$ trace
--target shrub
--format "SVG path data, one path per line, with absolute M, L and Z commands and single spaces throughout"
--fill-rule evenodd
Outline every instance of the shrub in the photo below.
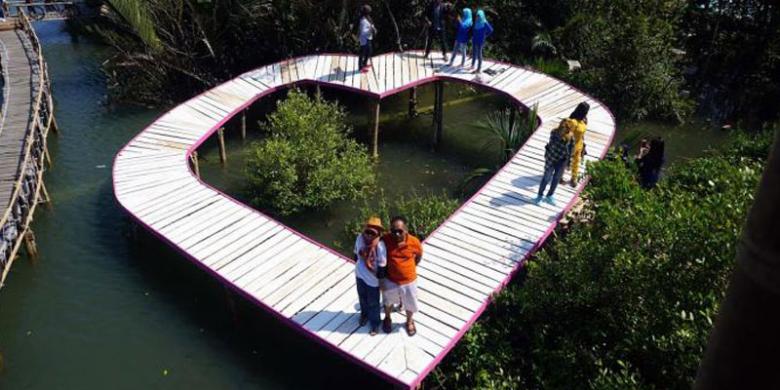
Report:
M 375 175 L 372 162 L 364 147 L 348 137 L 351 130 L 345 123 L 345 112 L 338 104 L 324 101 L 321 97 L 311 98 L 304 93 L 292 90 L 286 99 L 279 102 L 276 111 L 269 116 L 265 127 L 269 134 L 267 138 L 254 145 L 247 163 L 247 175 L 253 204 L 262 207 L 267 207 L 280 214 L 287 215 L 307 209 L 323 208 L 338 200 L 358 200 L 375 186 Z
M 481 321 L 455 349 L 435 375 L 446 388 L 690 388 L 732 268 L 736 244 L 768 151 L 768 134 L 755 139 L 739 138 L 728 151 L 682 163 L 670 168 L 667 176 L 654 191 L 645 191 L 638 186 L 633 173 L 618 159 L 593 164 L 591 185 L 585 189 L 590 200 L 586 207 L 595 209 L 593 220 L 577 222 L 564 237 L 551 243 L 527 265 L 522 287 L 513 285 L 501 293 Z M 747 158 L 736 155 L 749 150 Z
M 393 216 L 400 215 L 406 218 L 409 232 L 422 240 L 432 233 L 440 224 L 456 210 L 460 203 L 457 199 L 454 199 L 443 193 L 439 194 L 430 193 L 422 195 L 413 194 L 408 198 L 401 195 L 391 203 L 385 198 L 384 194 L 380 192 L 376 204 L 366 203 L 360 210 L 360 215 L 345 226 L 344 234 L 345 242 L 349 243 L 353 242 L 355 236 L 362 231 L 366 220 L 372 216 L 379 216 L 387 229 L 390 220 Z

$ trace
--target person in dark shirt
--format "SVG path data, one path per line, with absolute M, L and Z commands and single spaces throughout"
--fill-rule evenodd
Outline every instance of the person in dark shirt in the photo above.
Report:
M 426 38 L 425 49 L 425 57 L 428 57 L 433 46 L 434 40 L 438 40 L 441 48 L 444 59 L 444 61 L 447 61 L 447 53 L 448 49 L 446 43 L 445 15 L 448 8 L 441 0 L 434 0 L 429 6 L 425 14 L 428 31 Z
M 649 189 L 654 188 L 660 179 L 660 174 L 665 161 L 665 144 L 662 138 L 658 137 L 650 141 L 649 148 L 645 153 L 640 155 L 637 159 L 637 163 L 639 174 L 640 185 L 644 188 Z

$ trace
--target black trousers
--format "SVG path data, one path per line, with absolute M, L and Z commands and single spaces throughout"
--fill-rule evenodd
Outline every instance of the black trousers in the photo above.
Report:
M 446 31 L 444 28 L 438 29 L 431 27 L 428 31 L 426 38 L 425 51 L 425 57 L 428 57 L 432 48 L 434 40 L 438 39 L 443 55 L 446 59 L 447 53 L 446 35 Z
M 372 48 L 372 40 L 368 40 L 366 45 L 360 46 L 359 61 L 359 69 L 366 67 L 371 56 L 373 51 Z

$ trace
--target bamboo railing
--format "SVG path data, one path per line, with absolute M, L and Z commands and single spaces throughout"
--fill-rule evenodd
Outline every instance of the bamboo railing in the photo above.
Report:
M 32 239 L 30 227 L 35 209 L 40 200 L 43 183 L 44 164 L 48 153 L 46 143 L 48 133 L 54 123 L 53 108 L 53 101 L 50 90 L 50 82 L 40 43 L 27 15 L 23 12 L 19 12 L 19 28 L 24 31 L 30 43 L 28 55 L 35 59 L 31 70 L 34 96 L 26 137 L 13 191 L 8 204 L 0 220 L 0 268 L 2 272 L 0 283 L 1 288 L 23 241 Z

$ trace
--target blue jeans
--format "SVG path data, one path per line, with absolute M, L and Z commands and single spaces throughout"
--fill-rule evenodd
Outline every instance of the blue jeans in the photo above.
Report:
M 374 287 L 367 285 L 361 278 L 356 278 L 356 282 L 361 314 L 366 316 L 372 328 L 377 328 L 380 324 L 380 292 L 379 287 Z
M 545 188 L 550 184 L 550 188 L 547 196 L 551 196 L 553 195 L 562 176 L 565 170 L 567 163 L 567 159 L 562 159 L 561 161 L 550 164 L 546 164 L 544 174 L 542 178 L 538 192 L 539 197 L 543 196 Z
M 467 52 L 467 48 L 468 44 L 466 42 L 462 43 L 456 41 L 454 47 L 451 59 L 449 65 L 452 66 L 454 62 L 456 54 L 459 52 L 462 54 L 462 59 L 461 66 L 465 65 L 465 63 Z
M 483 54 L 484 42 L 482 43 L 474 43 L 472 49 L 472 68 L 478 62 L 477 72 L 481 70 L 483 59 Z
M 362 69 L 367 66 L 373 51 L 372 46 L 372 40 L 368 40 L 366 45 L 361 45 L 359 53 L 359 69 Z

